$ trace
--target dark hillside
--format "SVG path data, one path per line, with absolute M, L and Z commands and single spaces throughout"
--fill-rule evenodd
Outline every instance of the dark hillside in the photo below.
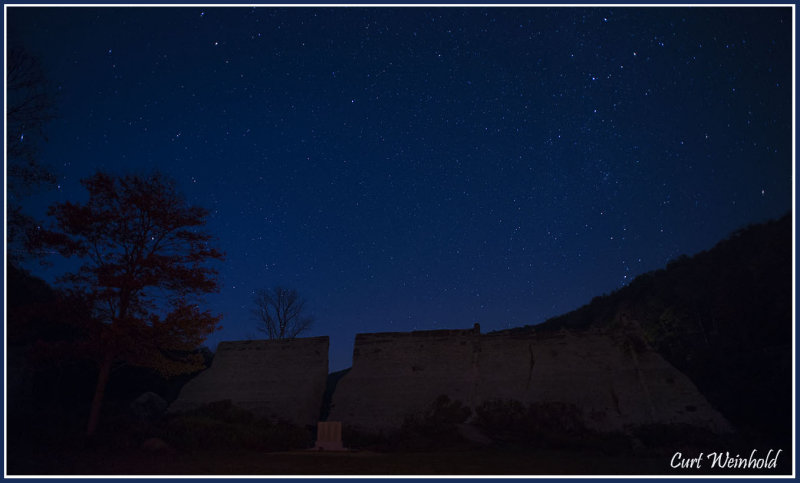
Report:
M 669 263 L 666 268 L 641 275 L 627 286 L 607 295 L 594 298 L 588 305 L 535 326 L 537 331 L 594 326 L 612 323 L 623 314 L 641 324 L 649 341 L 666 359 L 689 376 L 712 403 L 745 435 L 768 442 L 790 441 L 791 433 L 792 277 L 792 217 L 788 214 L 778 220 L 741 229 L 709 250 L 690 257 L 683 256 Z M 509 331 L 528 331 L 535 327 L 526 326 Z

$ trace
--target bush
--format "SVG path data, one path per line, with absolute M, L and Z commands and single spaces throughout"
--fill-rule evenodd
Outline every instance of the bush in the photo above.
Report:
M 342 430 L 342 437 L 345 447 L 353 449 L 389 450 L 391 449 L 389 443 L 390 440 L 384 432 L 369 432 L 353 428 L 347 425 L 343 425 Z
M 426 427 L 440 428 L 440 429 L 452 427 L 467 420 L 471 413 L 470 409 L 457 400 L 451 401 L 447 395 L 440 395 L 429 407 L 420 419 L 412 416 L 406 419 L 406 424 L 412 425 L 417 424 Z
M 527 423 L 526 421 L 528 412 L 525 406 L 520 402 L 515 400 L 509 400 L 495 399 L 485 402 L 476 408 L 476 422 L 479 427 L 490 433 L 496 438 L 503 440 L 508 439 L 515 439 L 516 434 L 527 430 L 523 428 Z
M 250 412 L 236 406 L 228 400 L 213 403 L 194 410 L 175 415 L 168 419 L 163 429 L 162 438 L 175 447 L 185 449 L 213 448 L 218 449 L 244 449 L 276 451 L 311 447 L 312 442 L 311 434 L 308 430 L 283 422 L 273 422 L 266 418 L 259 418 Z
M 467 420 L 472 412 L 458 400 L 452 401 L 445 395 L 441 395 L 420 415 L 410 415 L 406 417 L 400 429 L 393 436 L 393 442 L 401 449 L 426 451 L 450 446 L 459 445 L 464 442 L 458 431 L 457 425 Z
M 488 436 L 494 440 L 503 443 L 519 443 L 555 447 L 567 447 L 580 446 L 589 432 L 583 423 L 580 410 L 576 406 L 563 403 L 533 403 L 526 406 L 519 401 L 495 399 L 487 401 L 476 408 L 476 425 Z
M 234 424 L 251 424 L 256 419 L 253 413 L 235 405 L 229 399 L 213 402 L 208 404 L 184 413 L 186 415 L 208 418 L 222 422 Z
M 343 429 L 343 439 L 346 445 L 351 448 L 367 448 L 378 451 L 425 451 L 445 449 L 449 447 L 461 446 L 464 442 L 459 434 L 457 425 L 467 420 L 471 414 L 471 410 L 459 401 L 452 401 L 445 395 L 440 395 L 421 413 L 406 416 L 400 428 L 392 431 L 372 433 L 355 430 L 346 426 Z

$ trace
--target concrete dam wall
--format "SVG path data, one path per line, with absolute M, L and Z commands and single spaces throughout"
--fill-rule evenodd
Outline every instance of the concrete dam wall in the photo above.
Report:
M 369 431 L 397 429 L 407 416 L 422 413 L 442 394 L 473 409 L 492 399 L 516 400 L 524 404 L 555 404 L 576 408 L 584 426 L 599 431 L 620 431 L 632 426 L 652 424 L 687 424 L 721 432 L 731 431 L 730 425 L 707 401 L 691 381 L 645 343 L 637 324 L 616 325 L 612 328 L 531 332 L 523 335 L 480 334 L 479 329 L 362 334 L 356 336 L 352 369 L 339 381 L 333 393 L 328 421 L 341 421 L 346 427 Z M 221 342 L 211 367 L 186 385 L 170 411 L 181 411 L 226 398 L 257 414 L 304 425 L 315 424 L 319 418 L 327 374 L 328 337 L 280 341 Z
M 688 424 L 720 432 L 730 432 L 731 426 L 707 401 L 688 378 L 672 366 L 644 342 L 635 328 L 532 333 L 521 336 L 502 334 L 481 335 L 474 330 L 371 334 L 359 334 L 356 339 L 353 368 L 340 381 L 333 396 L 330 419 L 341 421 L 347 426 L 373 431 L 398 427 L 406 416 L 424 411 L 442 393 L 474 409 L 485 401 L 497 399 L 515 400 L 527 405 L 531 403 L 559 403 L 577 408 L 584 426 L 599 431 L 619 431 L 631 426 L 651 424 Z
M 185 411 L 216 401 L 230 399 L 234 404 L 258 415 L 276 420 L 284 420 L 300 425 L 314 425 L 318 420 L 328 372 L 328 354 L 329 338 L 325 336 L 278 341 L 261 340 L 226 342 L 219 343 L 212 365 L 186 384 L 182 389 L 177 400 L 170 407 L 170 411 Z

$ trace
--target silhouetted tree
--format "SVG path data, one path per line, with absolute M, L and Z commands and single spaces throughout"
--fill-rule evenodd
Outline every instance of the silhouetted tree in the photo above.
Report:
M 205 209 L 189 205 L 176 190 L 173 181 L 158 173 L 147 177 L 129 176 L 115 177 L 101 172 L 81 181 L 90 193 L 86 204 L 58 203 L 50 208 L 49 215 L 55 217 L 55 228 L 42 233 L 41 242 L 68 257 L 77 257 L 84 262 L 78 270 L 61 278 L 67 292 L 90 307 L 91 319 L 85 323 L 86 335 L 82 349 L 98 363 L 99 373 L 87 428 L 89 437 L 95 432 L 105 389 L 113 366 L 119 362 L 154 368 L 163 375 L 175 375 L 195 370 L 202 366 L 201 357 L 189 353 L 198 346 L 216 329 L 221 317 L 200 310 L 197 303 L 202 295 L 217 290 L 217 271 L 207 266 L 207 262 L 223 259 L 222 253 L 208 244 L 213 238 L 202 230 L 208 213 Z
M 292 339 L 309 329 L 313 322 L 314 318 L 303 314 L 305 304 L 305 300 L 301 298 L 296 290 L 278 286 L 272 289 L 257 291 L 255 298 L 256 308 L 254 312 L 259 321 L 258 329 L 266 334 L 270 340 Z
M 7 207 L 8 211 L 7 230 L 8 253 L 11 260 L 16 261 L 26 258 L 30 247 L 28 237 L 35 234 L 36 221 L 22 210 L 21 199 L 39 186 L 55 183 L 55 175 L 37 159 L 39 141 L 45 139 L 43 127 L 48 122 L 55 118 L 55 98 L 45 76 L 39 60 L 24 49 L 17 47 L 7 50 L 7 103 L 6 112 L 7 134 Z

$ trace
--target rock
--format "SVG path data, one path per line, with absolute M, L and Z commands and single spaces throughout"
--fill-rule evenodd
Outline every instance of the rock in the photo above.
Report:
M 160 418 L 166 412 L 168 404 L 162 397 L 152 392 L 145 392 L 134 400 L 130 405 L 130 408 L 133 414 L 139 419 L 145 421 L 154 421 Z

